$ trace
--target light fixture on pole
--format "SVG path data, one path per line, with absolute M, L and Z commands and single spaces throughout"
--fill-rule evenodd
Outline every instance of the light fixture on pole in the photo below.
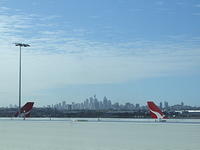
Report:
M 18 116 L 20 116 L 21 112 L 21 47 L 30 47 L 30 45 L 29 44 L 19 43 L 15 43 L 14 42 L 15 46 L 19 46 L 20 47 L 19 58 L 19 106 L 18 110 L 19 108 L 18 112 L 19 112 Z

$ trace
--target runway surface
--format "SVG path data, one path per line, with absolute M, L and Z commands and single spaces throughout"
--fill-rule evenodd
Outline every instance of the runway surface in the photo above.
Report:
M 139 150 L 199 150 L 200 146 L 200 120 L 169 120 L 166 122 L 156 122 L 151 119 L 110 119 L 112 118 L 98 120 L 97 118 L 93 119 L 83 118 L 50 118 L 44 118 L 40 119 L 36 118 L 26 119 L 28 120 L 5 118 L 0 118 L 0 142 L 1 150 L 65 150 L 63 149 L 72 150 Z

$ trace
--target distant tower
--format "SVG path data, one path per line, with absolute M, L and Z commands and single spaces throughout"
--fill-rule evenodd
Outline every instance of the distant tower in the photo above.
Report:
M 184 102 L 181 102 L 181 106 L 184 106 Z
M 135 108 L 138 109 L 140 108 L 140 104 L 136 104 Z
M 108 108 L 108 100 L 106 96 L 103 98 L 103 108 L 106 109 Z
M 62 101 L 62 109 L 65 109 L 66 107 L 66 101 Z
M 160 109 L 162 109 L 162 102 L 160 102 Z
M 72 105 L 69 104 L 68 106 L 68 110 L 71 111 L 72 109 Z
M 94 107 L 95 111 L 97 109 L 99 109 L 99 103 L 97 97 L 96 99 L 96 95 L 94 95 Z
M 89 101 L 90 105 L 90 109 L 93 110 L 94 110 L 94 99 L 95 98 L 91 97 L 89 99 L 90 103 Z
M 164 104 L 165 109 L 168 109 L 169 106 L 167 101 L 165 101 Z

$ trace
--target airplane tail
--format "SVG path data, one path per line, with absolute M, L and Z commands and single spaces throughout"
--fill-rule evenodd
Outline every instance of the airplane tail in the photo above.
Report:
M 27 117 L 30 117 L 30 113 L 33 107 L 34 103 L 35 102 L 28 102 L 20 109 L 20 113 L 18 112 L 16 112 L 15 117 L 25 117 L 23 118 Z
M 151 117 L 154 119 L 167 119 L 167 116 L 166 118 L 164 114 L 157 105 L 152 101 L 148 101 L 147 103 L 150 113 Z

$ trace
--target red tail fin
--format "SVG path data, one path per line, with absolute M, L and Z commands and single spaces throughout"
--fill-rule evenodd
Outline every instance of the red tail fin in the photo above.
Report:
M 35 102 L 27 102 L 20 110 L 20 114 L 18 111 L 15 115 L 15 117 L 30 117 L 30 113 L 33 107 L 34 103 Z
M 147 104 L 150 111 L 150 114 L 152 118 L 157 119 L 162 119 L 166 118 L 164 115 L 164 114 L 156 104 L 152 101 L 148 101 Z

